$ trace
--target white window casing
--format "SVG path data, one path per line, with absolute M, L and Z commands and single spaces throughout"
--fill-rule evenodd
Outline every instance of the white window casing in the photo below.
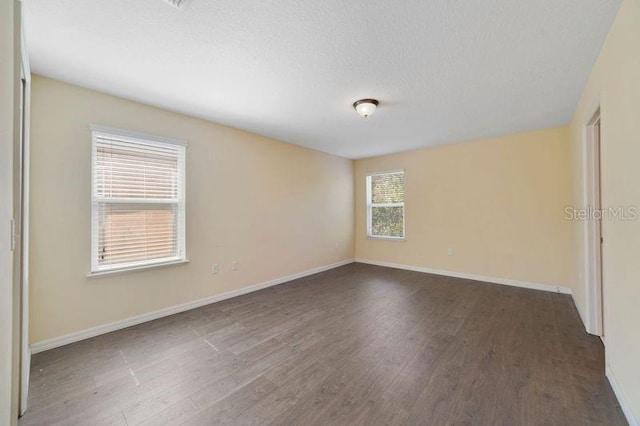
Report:
M 406 236 L 405 231 L 405 175 L 404 170 L 392 170 L 367 174 L 366 181 L 367 223 L 367 237 L 378 239 L 404 240 Z M 376 211 L 387 213 L 376 219 Z M 395 215 L 392 210 L 396 211 Z
M 186 262 L 185 227 L 185 166 L 186 146 L 185 142 L 99 126 L 92 126 L 92 168 L 91 275 L 177 263 Z

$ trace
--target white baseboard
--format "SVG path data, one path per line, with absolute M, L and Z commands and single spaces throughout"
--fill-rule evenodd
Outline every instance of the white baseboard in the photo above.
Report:
M 400 264 L 381 261 L 356 258 L 355 262 L 407 270 L 432 274 L 445 276 L 486 282 L 517 287 L 567 294 L 572 294 L 571 288 L 560 286 L 555 286 L 544 284 L 532 283 L 510 279 L 490 277 L 452 271 L 435 269 L 410 265 Z
M 139 324 L 196 308 L 256 291 L 266 288 L 325 271 L 349 264 L 354 262 L 354 258 L 346 260 L 271 280 L 239 289 L 213 296 L 150 312 L 114 322 L 98 326 L 72 333 L 62 336 L 33 343 L 30 346 L 32 354 L 34 354 L 65 345 Z
M 606 364 L 606 376 L 617 398 L 621 408 L 630 426 L 639 426 L 640 424 L 634 416 L 632 412 L 629 404 L 609 364 Z

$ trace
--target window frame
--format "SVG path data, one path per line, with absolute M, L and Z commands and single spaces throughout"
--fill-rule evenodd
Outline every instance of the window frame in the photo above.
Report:
M 367 173 L 365 181 L 366 189 L 367 230 L 366 237 L 369 239 L 383 240 L 402 241 L 406 241 L 406 174 L 404 169 L 395 169 L 393 170 L 389 170 Z M 405 180 L 405 194 L 404 201 L 400 203 L 372 203 L 372 177 L 375 176 L 395 174 L 400 174 L 401 172 L 404 176 Z M 402 207 L 402 237 L 379 235 L 375 235 L 372 233 L 373 229 L 372 223 L 373 217 L 373 207 Z
M 90 184 L 91 196 L 91 262 L 89 276 L 98 276 L 179 264 L 188 263 L 186 248 L 186 150 L 188 143 L 184 141 L 98 125 L 90 125 L 92 145 L 91 170 L 91 180 Z M 181 177 L 178 189 L 178 198 L 177 202 L 156 199 L 146 200 L 138 198 L 126 199 L 115 199 L 114 203 L 123 205 L 132 204 L 166 204 L 177 205 L 177 256 L 130 262 L 124 262 L 119 264 L 104 266 L 100 266 L 98 262 L 98 249 L 99 203 L 105 203 L 103 198 L 97 197 L 96 175 L 97 153 L 97 143 L 100 136 L 125 142 L 142 143 L 154 146 L 176 145 L 182 148 L 183 152 L 178 157 L 178 172 Z

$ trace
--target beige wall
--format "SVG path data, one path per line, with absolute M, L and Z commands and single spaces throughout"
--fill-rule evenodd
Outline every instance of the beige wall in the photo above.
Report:
M 584 179 L 583 157 L 584 153 L 583 128 L 598 101 L 601 107 L 602 199 L 604 207 L 640 206 L 640 0 L 625 0 L 622 5 L 585 88 L 572 122 L 572 146 L 574 169 L 574 205 L 584 208 L 585 200 L 583 195 Z M 636 418 L 640 420 L 640 221 L 604 220 L 603 225 L 603 272 L 606 289 L 605 310 L 606 361 Z M 576 303 L 584 317 L 587 310 L 584 270 L 584 222 L 575 222 L 574 227 L 576 258 L 576 282 L 574 289 Z
M 515 135 L 419 150 L 356 161 L 356 257 L 361 258 L 498 278 L 510 279 L 539 284 L 566 286 L 570 284 L 572 275 L 571 224 L 564 219 L 564 208 L 571 203 L 570 141 L 568 127 L 563 127 Z M 406 241 L 386 241 L 366 239 L 365 177 L 367 172 L 404 168 L 406 175 Z M 454 249 L 454 256 L 448 256 L 448 248 Z
M 99 93 L 34 75 L 32 88 L 31 165 L 31 341 L 36 342 L 251 285 L 344 260 L 353 258 L 353 165 L 352 161 Z M 92 123 L 179 139 L 187 140 L 187 253 L 189 264 L 99 278 L 87 278 L 90 267 L 90 207 L 91 140 L 89 127 Z M 210 273 L 212 263 L 221 264 L 217 276 Z M 241 262 L 239 271 L 230 271 L 233 259 Z

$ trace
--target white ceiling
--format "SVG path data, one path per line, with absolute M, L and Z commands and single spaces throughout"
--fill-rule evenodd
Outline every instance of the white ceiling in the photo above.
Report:
M 621 0 L 347 0 L 192 0 L 182 12 L 159 0 L 26 0 L 26 33 L 33 71 L 50 77 L 346 157 L 359 158 L 454 142 L 562 125 L 568 123 Z M 368 120 L 362 119 L 350 106 L 356 99 L 376 97 L 381 106 Z

